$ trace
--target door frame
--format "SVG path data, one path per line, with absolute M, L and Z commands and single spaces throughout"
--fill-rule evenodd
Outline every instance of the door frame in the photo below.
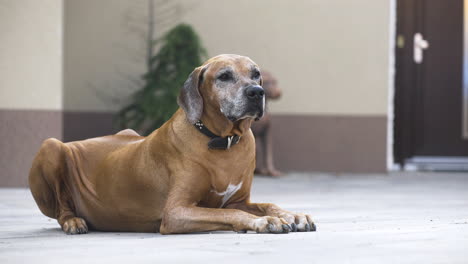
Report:
M 420 17 L 409 14 L 411 10 L 415 10 L 421 4 L 421 0 L 406 1 L 404 0 L 396 0 L 396 31 L 394 36 L 395 42 L 393 46 L 395 62 L 394 89 L 394 123 L 393 132 L 394 136 L 393 153 L 394 162 L 404 167 L 407 159 L 413 156 L 413 152 L 412 148 L 414 141 L 415 122 L 416 108 L 412 103 L 417 97 L 416 91 L 419 90 L 417 79 L 413 77 L 418 74 L 418 70 L 412 59 L 413 55 L 412 46 L 413 48 L 413 41 L 412 36 L 420 24 Z M 413 86 L 416 89 L 408 89 Z
M 387 171 L 392 171 L 399 170 L 399 165 L 395 162 L 394 151 L 394 142 L 395 144 L 394 132 L 395 122 L 394 124 L 395 114 L 394 112 L 396 107 L 394 103 L 395 98 L 396 80 L 395 78 L 396 74 L 396 52 L 395 48 L 397 32 L 397 0 L 389 0 L 389 34 L 388 38 L 389 42 L 388 51 L 388 82 L 387 105 L 387 134 L 386 151 Z

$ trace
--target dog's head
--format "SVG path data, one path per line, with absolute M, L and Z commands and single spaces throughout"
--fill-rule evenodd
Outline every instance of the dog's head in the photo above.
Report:
M 204 111 L 216 111 L 232 122 L 247 118 L 258 119 L 262 117 L 264 113 L 265 103 L 265 93 L 262 87 L 262 78 L 259 67 L 249 58 L 244 56 L 228 54 L 224 54 L 211 58 L 201 66 L 197 68 L 191 73 L 180 92 L 178 103 L 185 112 L 188 120 L 192 124 L 200 119 Z

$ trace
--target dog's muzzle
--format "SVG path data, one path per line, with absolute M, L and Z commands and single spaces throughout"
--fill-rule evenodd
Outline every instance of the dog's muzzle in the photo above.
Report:
M 263 88 L 261 86 L 257 85 L 252 85 L 245 88 L 245 95 L 247 98 L 248 103 L 247 105 L 246 114 L 250 115 L 256 118 L 257 119 L 261 118 L 263 116 L 265 99 L 265 92 Z

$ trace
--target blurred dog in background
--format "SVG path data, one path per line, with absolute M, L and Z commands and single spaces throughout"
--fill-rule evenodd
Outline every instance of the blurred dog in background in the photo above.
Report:
M 255 136 L 256 140 L 257 159 L 255 173 L 257 174 L 275 177 L 281 176 L 281 172 L 275 168 L 273 158 L 273 146 L 271 128 L 271 116 L 267 111 L 263 118 L 258 121 L 253 123 L 251 128 Z M 263 85 L 262 85 L 266 95 L 266 103 L 270 100 L 277 100 L 281 95 L 281 91 L 277 84 L 277 80 L 269 71 L 262 71 Z

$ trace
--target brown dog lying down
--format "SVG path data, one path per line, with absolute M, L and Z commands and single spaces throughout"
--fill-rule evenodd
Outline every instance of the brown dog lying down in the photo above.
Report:
M 273 144 L 271 130 L 271 115 L 266 111 L 264 115 L 259 121 L 253 123 L 251 128 L 256 140 L 256 151 L 261 150 L 261 155 L 256 155 L 256 166 L 255 173 L 275 177 L 281 176 L 281 172 L 275 168 L 273 160 Z M 276 78 L 270 73 L 266 71 L 262 71 L 262 79 L 263 83 L 262 87 L 265 91 L 266 101 L 266 105 L 269 100 L 277 100 L 281 95 L 281 91 L 278 86 Z
M 262 117 L 264 109 L 264 92 L 261 86 L 262 82 L 258 66 L 249 58 L 237 55 L 220 55 L 209 60 L 192 72 L 178 96 L 180 108 L 168 122 L 147 137 L 140 136 L 132 130 L 125 130 L 114 135 L 67 143 L 52 138 L 45 140 L 33 162 L 29 178 L 30 187 L 34 198 L 43 214 L 57 219 L 64 232 L 71 234 L 85 234 L 89 229 L 111 231 L 158 232 L 164 234 L 224 230 L 245 231 L 250 230 L 262 233 L 283 233 L 291 231 L 316 231 L 315 226 L 310 216 L 286 211 L 273 204 L 250 203 L 250 192 L 255 164 L 255 142 L 250 127 L 253 120 Z

